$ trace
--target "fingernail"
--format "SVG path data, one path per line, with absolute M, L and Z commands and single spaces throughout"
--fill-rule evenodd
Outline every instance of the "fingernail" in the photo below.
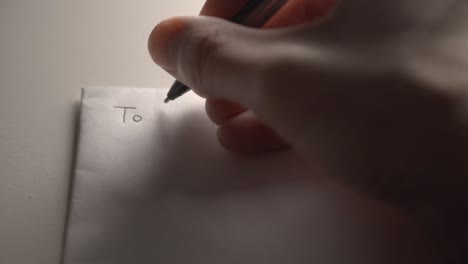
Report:
M 187 23 L 185 19 L 181 18 L 172 18 L 162 22 L 157 25 L 151 34 L 149 39 L 148 48 L 151 56 L 155 63 L 168 71 L 174 72 L 177 66 L 177 60 L 178 44 L 184 31 L 187 27 Z

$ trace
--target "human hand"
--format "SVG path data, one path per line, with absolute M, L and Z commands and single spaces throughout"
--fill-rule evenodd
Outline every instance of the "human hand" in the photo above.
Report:
M 339 4 L 331 18 L 321 22 L 316 21 L 281 29 L 259 30 L 249 29 L 214 18 L 176 18 L 163 22 L 153 32 L 149 45 L 153 59 L 175 77 L 193 88 L 196 93 L 208 98 L 207 109 L 212 119 L 220 125 L 219 140 L 228 148 L 240 151 L 258 150 L 281 146 L 285 142 L 304 157 L 323 166 L 330 174 L 358 189 L 412 210 L 434 209 L 453 212 L 464 208 L 466 202 L 462 195 L 466 186 L 466 129 L 463 114 L 468 67 L 468 58 L 461 48 L 467 36 L 463 26 L 468 22 L 463 13 L 468 12 L 468 5 L 460 0 L 433 0 L 424 2 L 413 0 L 388 1 L 384 0 L 347 0 Z M 232 1 L 225 7 L 226 1 L 211 1 L 205 6 L 204 13 L 228 17 L 245 1 Z M 270 26 L 277 27 L 312 20 L 315 16 L 290 16 L 284 10 L 277 23 L 272 20 Z M 311 1 L 296 1 L 296 5 Z M 288 22 L 288 17 L 300 18 Z
M 206 101 L 206 110 L 209 117 L 219 126 L 218 133 L 218 137 L 220 142 L 225 148 L 235 152 L 247 153 L 287 147 L 287 143 L 277 136 L 275 132 L 258 120 L 251 110 L 248 110 L 239 104 L 234 102 L 219 98 L 208 97 Z M 285 4 L 281 11 L 279 12 L 262 27 L 265 28 L 275 28 L 295 25 L 317 20 L 323 17 L 334 4 L 334 0 L 297 1 L 293 0 Z M 246 0 L 230 1 L 208 0 L 201 11 L 201 15 L 228 18 L 233 17 L 238 10 L 245 4 Z

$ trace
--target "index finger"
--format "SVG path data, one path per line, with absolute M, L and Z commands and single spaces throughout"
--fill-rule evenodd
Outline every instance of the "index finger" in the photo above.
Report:
M 249 0 L 232 0 L 228 1 L 224 0 L 207 0 L 204 5 L 199 15 L 207 16 L 211 16 L 223 18 L 228 19 L 234 16 Z
M 297 25 L 300 24 L 313 21 L 324 16 L 335 6 L 336 0 L 289 0 L 264 26 L 264 28 L 274 28 Z M 249 0 L 234 0 L 230 1 L 222 0 L 207 0 L 202 9 L 200 15 L 217 17 L 229 19 L 235 15 Z

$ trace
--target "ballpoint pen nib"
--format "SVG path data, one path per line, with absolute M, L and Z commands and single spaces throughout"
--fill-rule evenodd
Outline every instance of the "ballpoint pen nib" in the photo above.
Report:
M 167 97 L 164 101 L 165 104 L 166 102 L 166 104 L 170 102 L 171 100 L 168 98 Z

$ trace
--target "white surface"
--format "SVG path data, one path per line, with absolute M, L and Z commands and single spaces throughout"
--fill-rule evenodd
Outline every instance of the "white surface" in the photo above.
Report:
M 165 92 L 161 90 L 129 88 L 86 88 L 83 93 L 77 161 L 73 190 L 70 219 L 66 242 L 65 264 L 112 264 L 153 263 L 184 264 L 192 263 L 215 264 L 285 264 L 325 263 L 330 264 L 419 263 L 411 256 L 418 248 L 413 241 L 394 232 L 405 227 L 403 219 L 396 211 L 358 196 L 318 176 L 316 170 L 289 152 L 277 152 L 261 155 L 240 156 L 229 153 L 220 147 L 216 140 L 216 128 L 204 113 L 203 101 L 192 93 L 170 104 L 164 104 Z M 125 111 L 114 106 L 137 108 Z
M 152 64 L 146 50 L 146 40 L 154 25 L 162 19 L 175 14 L 196 14 L 202 5 L 203 0 L 138 0 L 134 1 L 112 0 L 89 0 L 71 1 L 49 0 L 0 0 L 0 263 L 27 264 L 39 263 L 58 264 L 60 259 L 69 184 L 71 172 L 74 135 L 78 103 L 80 96 L 80 87 L 87 85 L 108 85 L 154 87 L 170 85 L 172 79 Z
M 331 258 L 337 255 L 318 246 L 317 241 L 324 238 L 311 235 L 324 231 L 324 223 L 337 221 L 326 217 L 325 209 L 332 212 L 330 206 L 323 206 L 329 199 L 310 199 L 310 190 L 302 180 L 311 172 L 306 165 L 290 153 L 285 152 L 266 155 L 241 157 L 229 153 L 220 147 L 216 140 L 216 129 L 204 112 L 203 100 L 191 93 L 170 104 L 163 104 L 166 94 L 163 90 L 130 88 L 86 88 L 83 92 L 77 160 L 73 189 L 70 220 L 67 235 L 65 264 L 148 263 L 277 263 L 281 259 L 282 263 L 295 263 L 323 251 L 321 256 Z M 136 108 L 125 111 L 115 106 Z M 298 232 L 313 234 L 297 236 Z

